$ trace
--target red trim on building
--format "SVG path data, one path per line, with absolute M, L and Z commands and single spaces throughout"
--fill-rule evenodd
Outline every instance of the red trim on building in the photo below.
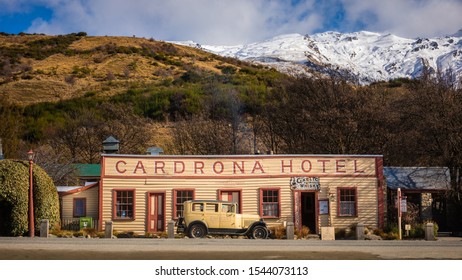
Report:
M 172 190 L 173 194 L 172 193 L 173 200 L 173 204 L 172 219 L 178 219 L 176 202 L 177 200 L 177 192 L 180 191 L 192 191 L 192 198 L 194 201 L 195 197 L 195 189 L 193 188 L 185 188 L 183 189 L 174 189 Z
M 357 217 L 359 216 L 358 209 L 358 194 L 357 187 L 338 187 L 337 190 L 337 216 L 340 217 Z M 352 190 L 354 191 L 355 213 L 354 215 L 344 215 L 340 214 L 340 201 L 341 196 L 340 194 L 341 190 Z
M 315 216 L 316 232 L 314 233 L 320 233 L 320 229 L 319 214 L 319 207 L 318 196 L 319 192 L 318 191 L 314 191 L 315 195 L 314 201 L 315 207 Z
M 212 158 L 241 160 L 259 158 L 277 159 L 286 158 L 306 158 L 310 157 L 321 158 L 343 158 L 347 159 L 364 158 L 374 158 L 381 157 L 381 155 L 353 155 L 331 154 L 291 154 L 253 155 L 244 156 L 240 155 L 235 156 L 225 155 L 200 155 L 196 156 L 186 155 L 164 155 L 160 156 L 156 155 L 140 155 L 108 154 L 102 155 L 107 158 L 153 158 L 161 160 L 164 159 L 173 159 L 177 158 L 186 159 L 207 159 Z
M 381 157 L 377 157 L 376 160 L 376 169 L 378 189 L 377 191 L 378 193 L 378 228 L 384 228 L 385 218 L 385 208 L 384 189 L 384 185 L 383 164 L 383 158 Z
M 86 185 L 88 186 L 83 186 L 83 187 L 72 190 L 58 194 L 61 196 L 65 196 L 81 192 L 89 189 L 99 185 L 99 182 L 95 182 L 97 183 Z
M 301 230 L 303 226 L 302 223 L 302 193 L 312 193 L 314 194 L 315 228 L 314 230 L 316 234 L 320 232 L 319 213 L 318 191 L 312 190 L 307 191 L 305 190 L 295 190 L 293 193 L 293 201 L 294 221 L 294 226 L 297 230 Z
M 146 218 L 146 232 L 158 232 L 155 230 L 150 230 L 150 227 L 149 223 L 151 219 L 151 208 L 152 206 L 150 202 L 150 196 L 152 195 L 159 194 L 163 195 L 163 219 L 162 224 L 163 222 L 163 228 L 164 232 L 167 228 L 166 219 L 166 192 L 164 191 L 155 191 L 151 192 L 147 192 L 146 195 L 147 206 L 146 209 L 147 213 Z
M 261 178 L 280 178 L 303 177 L 312 177 L 335 178 L 357 178 L 361 177 L 366 178 L 376 178 L 375 174 L 368 175 L 360 174 L 350 174 L 352 175 L 344 174 L 331 174 L 327 175 L 322 173 L 321 174 L 309 173 L 294 173 L 290 174 L 270 175 L 257 175 L 235 176 L 232 175 L 228 176 L 209 176 L 205 175 L 179 176 L 161 175 L 151 176 L 131 176 L 111 175 L 105 176 L 105 178 L 120 179 L 120 178 L 127 179 L 189 179 L 238 179 Z
M 260 188 L 259 197 L 259 213 L 262 218 L 279 218 L 281 215 L 281 193 L 280 188 L 274 188 L 269 187 L 265 188 Z M 277 200 L 278 206 L 278 215 L 276 216 L 264 216 L 263 213 L 264 213 L 263 208 L 263 191 L 277 191 L 277 195 L 278 201 Z
M 222 198 L 223 192 L 239 192 L 239 213 L 242 213 L 242 189 L 218 189 L 218 200 L 223 200 Z M 227 200 L 230 201 L 232 200 Z
M 101 157 L 101 173 L 99 186 L 98 201 L 99 205 L 98 206 L 98 230 L 101 231 L 103 230 L 102 223 L 103 225 L 102 216 L 103 215 L 102 210 L 103 184 L 103 180 L 105 176 L 105 171 L 104 173 L 105 167 L 105 157 Z
M 112 202 L 112 220 L 115 221 L 132 221 L 136 219 L 136 190 L 134 189 L 112 189 L 113 193 L 112 197 L 113 201 Z M 133 201 L 132 204 L 133 209 L 132 213 L 132 217 L 123 218 L 121 217 L 117 217 L 116 208 L 117 196 L 117 192 L 124 192 L 122 191 L 128 192 L 132 192 Z

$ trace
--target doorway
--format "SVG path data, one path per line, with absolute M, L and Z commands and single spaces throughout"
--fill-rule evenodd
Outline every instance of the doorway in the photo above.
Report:
M 317 232 L 316 207 L 316 199 L 315 192 L 301 192 L 301 222 L 302 226 L 304 226 L 308 227 L 311 233 L 315 233 Z
M 148 201 L 147 232 L 161 232 L 165 230 L 165 193 L 148 193 Z

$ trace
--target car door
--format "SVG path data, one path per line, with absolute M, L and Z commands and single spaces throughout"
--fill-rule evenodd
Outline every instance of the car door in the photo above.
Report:
M 220 206 L 220 228 L 236 228 L 236 205 L 231 203 L 222 203 Z
M 207 227 L 213 229 L 221 227 L 220 226 L 219 220 L 220 222 L 219 204 L 217 203 L 207 203 L 205 204 L 205 208 L 206 224 L 209 226 Z

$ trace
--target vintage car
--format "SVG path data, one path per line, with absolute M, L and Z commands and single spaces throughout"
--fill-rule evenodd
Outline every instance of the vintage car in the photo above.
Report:
M 202 238 L 209 234 L 222 235 L 240 235 L 255 239 L 265 239 L 269 237 L 269 232 L 264 221 L 258 215 L 246 214 L 237 214 L 238 205 L 232 202 L 209 200 L 191 200 L 184 202 L 183 217 L 180 217 L 177 222 L 177 232 L 184 232 L 191 238 Z

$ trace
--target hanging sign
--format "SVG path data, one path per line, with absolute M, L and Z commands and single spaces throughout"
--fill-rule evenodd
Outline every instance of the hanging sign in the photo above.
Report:
M 319 177 L 291 177 L 290 182 L 290 186 L 292 190 L 320 190 L 320 186 Z
M 407 211 L 407 200 L 405 196 L 403 198 L 402 196 L 401 203 L 401 211 L 402 213 L 406 213 Z

